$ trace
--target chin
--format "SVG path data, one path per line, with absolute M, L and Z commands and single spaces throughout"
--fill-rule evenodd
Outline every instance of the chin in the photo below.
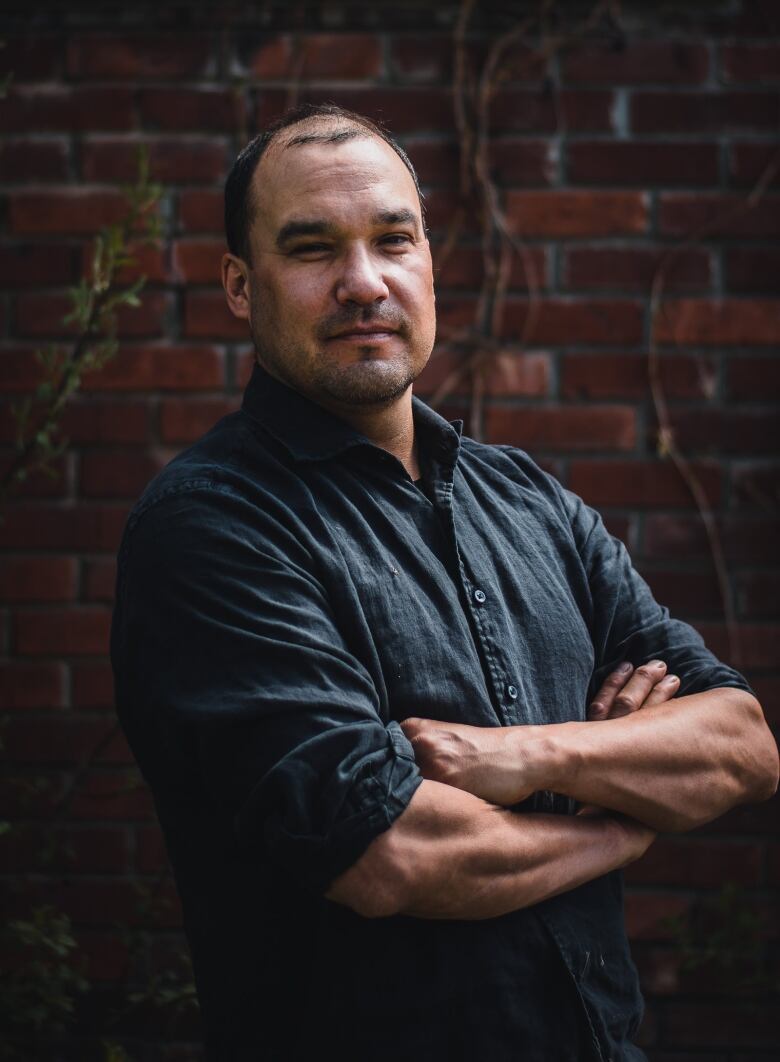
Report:
M 310 393 L 314 398 L 319 393 L 333 401 L 346 405 L 370 405 L 379 406 L 389 404 L 404 394 L 421 372 L 405 362 L 400 364 L 396 361 L 374 357 L 359 361 L 337 371 L 331 371 L 314 381 Z

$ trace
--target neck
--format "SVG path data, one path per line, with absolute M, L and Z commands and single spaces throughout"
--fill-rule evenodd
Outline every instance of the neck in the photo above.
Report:
M 400 461 L 413 479 L 418 479 L 420 475 L 417 448 L 412 411 L 412 385 L 402 395 L 387 406 L 377 408 L 344 406 L 332 404 L 320 403 L 347 422 L 377 446 L 390 453 Z

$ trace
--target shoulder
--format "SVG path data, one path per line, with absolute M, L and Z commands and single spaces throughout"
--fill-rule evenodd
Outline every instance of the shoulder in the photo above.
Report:
M 210 431 L 170 461 L 150 482 L 130 512 L 125 529 L 121 552 L 126 552 L 129 543 L 140 538 L 148 542 L 173 542 L 207 534 L 231 537 L 244 532 L 250 537 L 272 526 L 293 522 L 300 507 L 300 482 L 285 455 L 271 437 L 240 410 L 223 418 Z

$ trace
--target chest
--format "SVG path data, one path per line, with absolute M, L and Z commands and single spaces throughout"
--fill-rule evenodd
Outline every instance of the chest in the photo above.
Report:
M 388 719 L 418 715 L 482 725 L 552 722 L 583 718 L 588 685 L 593 669 L 593 648 L 587 624 L 588 590 L 573 543 L 546 506 L 512 483 L 483 481 L 457 470 L 448 487 L 432 490 L 433 501 L 409 480 L 363 477 L 349 489 L 321 490 L 317 510 L 329 540 L 322 565 L 335 613 L 351 649 L 371 672 Z

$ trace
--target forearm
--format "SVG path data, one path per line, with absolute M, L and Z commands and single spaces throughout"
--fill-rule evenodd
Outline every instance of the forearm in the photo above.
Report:
M 326 896 L 367 916 L 399 914 L 432 919 L 482 919 L 494 917 L 540 902 L 627 864 L 643 853 L 653 837 L 649 830 L 615 816 L 571 816 L 518 814 L 488 803 L 468 793 L 428 779 L 421 784 L 407 808 L 390 829 L 378 837 L 355 865 L 335 880 Z
M 737 804 L 769 798 L 777 786 L 777 749 L 755 698 L 740 690 L 723 688 L 672 700 L 668 703 L 603 722 L 568 723 L 534 728 L 535 734 L 523 753 L 536 788 L 548 789 L 632 816 L 657 830 L 672 831 L 690 829 L 720 815 Z M 507 741 L 523 745 L 522 728 L 507 728 Z

